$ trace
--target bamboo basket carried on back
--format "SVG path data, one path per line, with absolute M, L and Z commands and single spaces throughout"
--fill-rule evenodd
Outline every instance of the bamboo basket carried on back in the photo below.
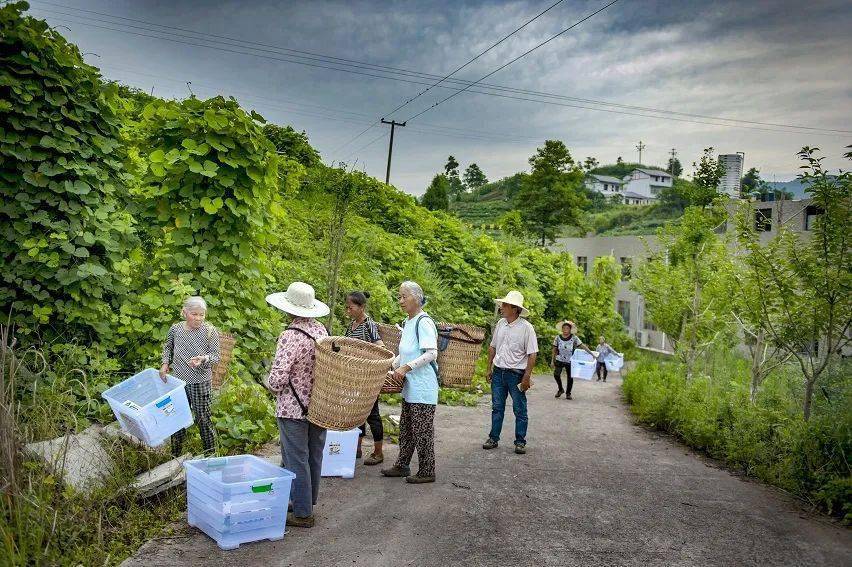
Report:
M 231 359 L 235 342 L 234 335 L 227 333 L 220 333 L 219 337 L 220 357 L 220 361 L 213 366 L 212 371 L 212 387 L 218 390 L 224 382 L 227 376 L 229 364 Z
M 471 386 L 472 380 L 485 336 L 485 330 L 471 325 L 444 323 L 437 323 L 439 335 L 439 349 L 437 362 L 439 369 L 442 386 L 447 387 L 462 388 Z M 378 324 L 380 337 L 387 348 L 398 354 L 399 343 L 401 338 L 401 331 L 396 325 Z M 401 391 L 401 385 L 392 384 L 389 380 L 381 392 L 388 393 Z
M 317 340 L 313 388 L 308 409 L 308 419 L 311 423 L 327 429 L 347 431 L 365 422 L 381 389 L 388 372 L 391 368 L 394 355 L 385 348 L 357 339 L 333 336 Z

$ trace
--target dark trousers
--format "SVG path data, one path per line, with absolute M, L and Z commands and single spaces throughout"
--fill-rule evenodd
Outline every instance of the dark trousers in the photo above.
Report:
M 523 378 L 524 370 L 508 369 L 494 367 L 491 384 L 492 388 L 492 426 L 488 437 L 495 441 L 499 441 L 505 413 L 506 398 L 511 395 L 513 412 L 515 416 L 515 443 L 525 444 L 528 425 L 527 399 L 526 393 L 517 388 Z
M 566 370 L 566 386 L 564 390 L 567 394 L 571 394 L 574 380 L 571 376 L 571 367 L 570 362 L 563 362 L 556 360 L 554 362 L 554 377 L 560 392 L 563 391 L 563 386 L 561 376 L 563 368 Z
M 211 417 L 211 406 L 212 384 L 208 381 L 200 383 L 186 385 L 185 389 L 190 408 L 193 414 L 195 423 L 198 425 L 203 447 L 204 454 L 209 457 L 215 453 L 215 442 L 214 429 Z M 183 443 L 186 437 L 186 429 L 181 429 L 171 436 L 172 454 L 177 457 L 181 455 Z
M 313 513 L 312 507 L 317 503 L 321 474 L 323 455 L 326 437 L 326 430 L 305 420 L 282 418 L 278 417 L 277 421 L 279 430 L 283 466 L 296 475 L 291 487 L 290 499 L 293 503 L 294 515 L 298 517 L 310 517 Z
M 382 442 L 384 435 L 383 425 L 379 408 L 379 402 L 377 398 L 365 424 L 359 426 L 361 432 L 360 437 L 366 436 L 366 425 L 369 424 L 371 432 L 372 433 L 374 442 Z
M 605 363 L 599 362 L 597 364 L 596 371 L 597 377 L 600 381 L 601 377 L 601 370 L 603 370 L 603 380 L 605 381 L 607 377 L 608 373 Z

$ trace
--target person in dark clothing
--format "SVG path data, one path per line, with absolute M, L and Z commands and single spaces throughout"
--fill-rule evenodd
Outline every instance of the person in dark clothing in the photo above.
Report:
M 354 291 L 348 294 L 346 300 L 346 311 L 351 320 L 345 332 L 345 336 L 384 346 L 379 334 L 377 324 L 366 313 L 366 305 L 370 296 L 369 292 Z M 367 423 L 359 426 L 361 432 L 358 440 L 357 457 L 360 458 L 362 454 L 362 441 L 366 433 L 366 425 L 369 425 L 373 438 L 373 453 L 364 461 L 364 465 L 372 466 L 383 462 L 383 443 L 384 431 L 377 398 L 367 419 Z
M 579 347 L 587 352 L 592 353 L 573 332 L 575 328 L 575 324 L 571 321 L 566 320 L 557 325 L 561 333 L 554 338 L 552 349 L 551 365 L 554 369 L 554 377 L 558 387 L 558 391 L 555 397 L 559 398 L 564 392 L 568 400 L 572 399 L 572 395 L 573 379 L 571 375 L 571 358 L 575 349 Z M 567 371 L 566 381 L 566 387 L 563 388 L 561 376 L 563 367 Z

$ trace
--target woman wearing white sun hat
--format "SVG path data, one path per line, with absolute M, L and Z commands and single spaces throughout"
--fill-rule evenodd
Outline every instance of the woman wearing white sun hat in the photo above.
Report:
M 288 514 L 287 525 L 299 527 L 312 527 L 314 523 L 312 507 L 317 503 L 326 430 L 307 421 L 307 408 L 309 404 L 313 385 L 315 344 L 318 339 L 327 336 L 326 328 L 315 319 L 328 315 L 330 310 L 327 305 L 315 299 L 314 289 L 306 283 L 293 282 L 286 291 L 270 294 L 265 298 L 269 304 L 292 316 L 292 321 L 279 337 L 275 358 L 266 385 L 277 397 L 276 414 L 279 430 L 283 466 L 297 475 L 291 489 L 292 513 Z

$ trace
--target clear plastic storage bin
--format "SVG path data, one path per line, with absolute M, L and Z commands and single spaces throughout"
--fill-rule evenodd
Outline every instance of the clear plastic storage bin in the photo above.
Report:
M 147 369 L 102 392 L 102 396 L 110 405 L 122 429 L 152 447 L 159 446 L 174 433 L 193 424 L 193 418 L 185 392 L 185 382 L 168 374 L 166 383 L 160 379 L 159 371 L 155 369 Z
M 187 486 L 188 523 L 206 533 L 223 549 L 234 549 L 243 543 L 268 539 L 273 541 L 283 539 L 292 480 L 296 477 L 294 473 L 252 455 L 239 455 L 227 457 L 191 460 L 184 463 Z
M 596 361 L 594 357 L 586 352 L 581 350 L 575 350 L 571 359 L 571 377 L 575 379 L 588 380 L 592 380 L 595 374 L 596 368 Z
M 361 429 L 355 428 L 348 431 L 337 431 L 331 430 L 327 431 L 322 463 L 321 476 L 328 477 L 354 478 L 358 437 Z
M 604 361 L 607 369 L 610 372 L 619 372 L 622 368 L 624 363 L 623 356 L 607 356 Z

